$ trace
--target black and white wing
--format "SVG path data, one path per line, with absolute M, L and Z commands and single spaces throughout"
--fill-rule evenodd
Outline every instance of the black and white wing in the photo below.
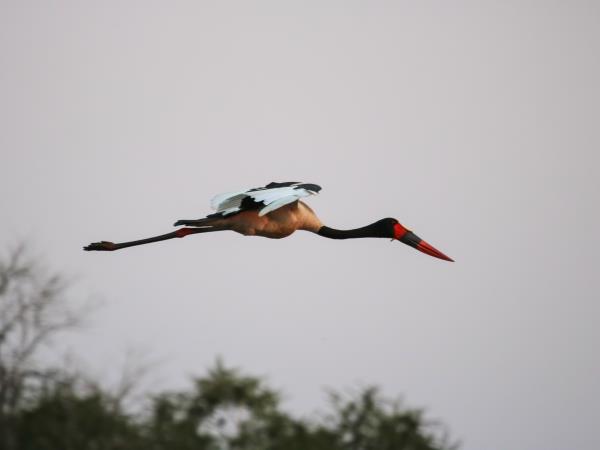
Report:
M 263 187 L 221 194 L 214 197 L 211 201 L 211 207 L 216 210 L 216 214 L 224 216 L 247 210 L 259 210 L 259 216 L 262 216 L 283 206 L 295 202 L 301 198 L 316 194 L 321 190 L 321 187 L 315 184 L 296 182 L 284 182 L 280 183 L 272 182 Z

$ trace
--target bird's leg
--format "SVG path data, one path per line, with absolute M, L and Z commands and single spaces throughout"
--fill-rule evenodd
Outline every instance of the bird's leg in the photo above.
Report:
M 222 230 L 225 228 L 219 227 L 205 227 L 201 228 L 182 228 L 170 233 L 139 240 L 120 243 L 115 243 L 107 241 L 96 242 L 82 248 L 86 251 L 112 251 L 124 248 L 156 242 L 176 238 L 182 238 L 190 234 L 202 233 Z

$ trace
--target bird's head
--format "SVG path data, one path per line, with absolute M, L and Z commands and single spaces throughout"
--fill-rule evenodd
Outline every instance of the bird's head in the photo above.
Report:
M 401 224 L 397 219 L 391 218 L 387 218 L 376 222 L 377 227 L 381 237 L 391 238 L 393 240 L 397 240 L 418 250 L 431 256 L 453 262 L 455 261 L 420 238 L 410 230 Z

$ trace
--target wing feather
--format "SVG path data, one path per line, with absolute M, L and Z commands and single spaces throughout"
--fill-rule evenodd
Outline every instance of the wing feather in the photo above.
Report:
M 258 216 L 263 216 L 281 207 L 294 202 L 298 200 L 298 197 L 294 195 L 289 196 L 280 198 L 271 203 L 267 206 L 261 209 Z
M 320 186 L 313 184 L 297 182 L 293 182 L 275 183 L 273 182 L 264 187 L 257 188 L 220 194 L 214 197 L 211 201 L 211 207 L 217 211 L 217 214 L 228 215 L 244 210 L 251 210 L 260 209 L 259 215 L 262 216 L 279 208 L 307 196 L 314 195 L 320 191 Z
M 223 204 L 227 201 L 239 196 L 243 199 L 247 190 L 239 190 L 241 191 L 230 192 L 219 194 L 215 196 L 211 199 L 211 208 L 214 210 L 218 210 L 223 208 Z

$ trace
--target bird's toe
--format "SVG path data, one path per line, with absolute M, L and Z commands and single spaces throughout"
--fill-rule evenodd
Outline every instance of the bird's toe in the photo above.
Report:
M 112 251 L 116 249 L 116 244 L 113 243 L 108 241 L 100 241 L 102 242 L 98 242 L 92 243 L 87 246 L 83 247 L 83 250 L 88 251 Z

